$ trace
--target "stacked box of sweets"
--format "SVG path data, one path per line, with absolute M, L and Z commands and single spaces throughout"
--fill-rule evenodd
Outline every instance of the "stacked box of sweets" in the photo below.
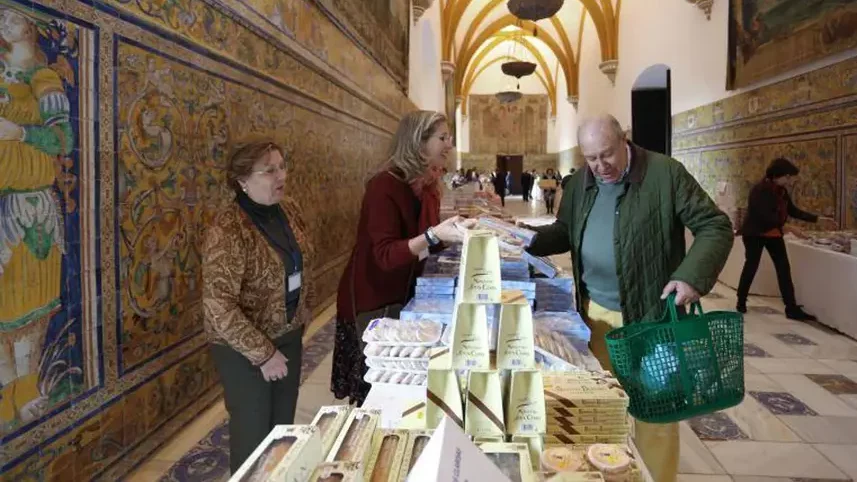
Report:
M 556 312 L 575 311 L 575 287 L 573 277 L 564 275 L 553 278 L 534 278 L 536 301 L 536 310 L 541 311 Z
M 545 400 L 547 416 L 547 431 L 546 444 L 584 444 L 607 443 L 625 443 L 630 435 L 630 420 L 627 412 L 629 399 L 617 380 L 605 372 L 551 372 L 544 375 Z

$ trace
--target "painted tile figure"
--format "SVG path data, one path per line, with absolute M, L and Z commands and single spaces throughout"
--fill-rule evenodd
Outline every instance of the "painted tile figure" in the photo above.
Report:
M 60 203 L 57 177 L 75 146 L 75 136 L 70 120 L 70 104 L 65 87 L 74 84 L 74 73 L 65 55 L 74 55 L 64 25 L 48 18 L 38 18 L 33 10 L 22 11 L 0 3 L 0 388 L 0 434 L 41 416 L 48 405 L 53 376 L 50 357 L 43 357 L 46 335 L 53 316 L 62 310 L 61 295 L 63 257 L 65 253 L 63 208 L 75 209 L 73 202 Z M 46 47 L 55 50 L 50 58 Z

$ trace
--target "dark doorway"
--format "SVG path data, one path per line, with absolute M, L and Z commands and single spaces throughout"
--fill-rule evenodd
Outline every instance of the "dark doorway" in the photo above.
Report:
M 631 92 L 632 98 L 632 139 L 634 143 L 646 149 L 671 156 L 671 86 L 670 71 L 667 66 L 660 64 L 648 68 L 638 77 Z
M 497 155 L 496 162 L 496 169 L 498 172 L 503 171 L 511 173 L 511 183 L 508 187 L 510 191 L 510 195 L 522 195 L 521 176 L 523 169 L 523 155 Z

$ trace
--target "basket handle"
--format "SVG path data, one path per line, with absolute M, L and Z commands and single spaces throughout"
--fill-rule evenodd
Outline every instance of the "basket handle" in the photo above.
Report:
M 670 318 L 670 322 L 675 322 L 679 321 L 678 311 L 676 304 L 676 296 L 675 292 L 668 294 L 667 303 L 667 308 Z M 701 303 L 697 300 L 691 304 L 689 315 L 694 316 L 703 315 L 704 313 Z

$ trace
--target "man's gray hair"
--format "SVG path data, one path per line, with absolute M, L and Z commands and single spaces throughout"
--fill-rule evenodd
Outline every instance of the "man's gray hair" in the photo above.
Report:
M 579 125 L 577 131 L 577 137 L 578 145 L 581 145 L 581 136 L 584 130 L 594 127 L 592 126 L 606 127 L 615 135 L 615 139 L 619 140 L 624 138 L 625 132 L 618 120 L 613 115 L 607 114 L 599 114 L 601 115 L 586 118 Z

